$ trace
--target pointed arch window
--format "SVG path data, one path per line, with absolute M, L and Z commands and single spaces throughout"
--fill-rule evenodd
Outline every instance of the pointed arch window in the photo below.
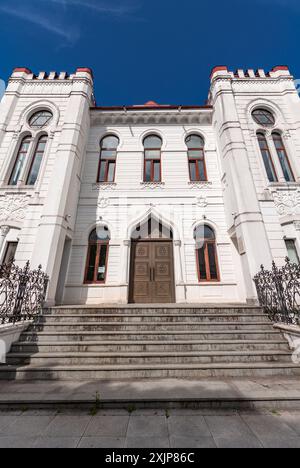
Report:
M 115 178 L 116 163 L 117 155 L 117 149 L 119 145 L 119 138 L 113 135 L 104 137 L 101 141 L 100 148 L 100 156 L 98 172 L 97 181 L 102 183 L 109 182 L 114 182 Z
M 85 283 L 89 284 L 100 283 L 105 283 L 106 279 L 108 258 L 110 235 L 109 229 L 105 226 L 102 226 L 92 231 L 89 237 L 89 242 L 87 260 L 85 274 Z
M 269 182 L 277 182 L 278 180 L 273 162 L 272 158 L 266 138 L 264 133 L 262 132 L 258 132 L 257 135 L 259 145 L 263 160 L 265 168 Z
M 288 182 L 295 182 L 295 178 L 289 161 L 285 147 L 281 134 L 278 132 L 273 132 L 272 135 L 273 140 L 281 166 L 284 176 L 285 180 Z
M 199 225 L 194 231 L 194 237 L 196 244 L 196 256 L 198 276 L 199 282 L 217 282 L 220 280 L 218 264 L 216 244 L 215 232 L 210 226 L 206 225 Z
M 144 139 L 144 182 L 161 182 L 161 157 L 162 139 L 155 135 L 150 135 Z
M 35 148 L 27 178 L 26 183 L 26 185 L 33 185 L 35 184 L 38 177 L 39 172 L 42 161 L 44 155 L 45 149 L 47 142 L 47 136 L 45 135 L 40 137 Z
M 188 150 L 188 161 L 189 167 L 190 181 L 207 181 L 207 176 L 205 160 L 204 147 L 204 142 L 203 138 L 197 135 L 190 135 L 185 140 Z
M 16 159 L 14 165 L 14 166 L 9 179 L 8 185 L 17 185 L 19 179 L 25 162 L 28 155 L 30 145 L 31 141 L 31 136 L 26 136 L 21 142 Z

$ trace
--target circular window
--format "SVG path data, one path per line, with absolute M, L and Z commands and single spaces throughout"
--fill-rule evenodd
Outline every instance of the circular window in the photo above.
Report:
M 29 121 L 29 124 L 31 128 L 39 129 L 43 128 L 48 125 L 51 121 L 53 117 L 53 114 L 49 111 L 39 111 L 32 116 Z
M 265 109 L 257 109 L 253 111 L 252 116 L 254 120 L 257 124 L 265 127 L 269 127 L 274 126 L 275 122 L 275 119 L 273 114 L 269 111 Z

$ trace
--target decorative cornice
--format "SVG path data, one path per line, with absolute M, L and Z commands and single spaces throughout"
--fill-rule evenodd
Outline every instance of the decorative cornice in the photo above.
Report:
M 132 112 L 120 111 L 110 112 L 106 111 L 104 112 L 100 110 L 98 112 L 94 111 L 91 115 L 92 122 L 92 126 L 101 125 L 120 125 L 124 124 L 129 125 L 137 125 L 135 124 L 145 125 L 212 125 L 212 110 L 194 111 L 149 111 L 149 109 L 145 109 L 145 111 Z

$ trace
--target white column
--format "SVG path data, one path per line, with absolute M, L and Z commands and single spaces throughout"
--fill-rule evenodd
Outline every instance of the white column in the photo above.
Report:
M 122 284 L 127 285 L 129 284 L 129 278 L 130 258 L 130 253 L 131 241 L 129 240 L 124 240 L 123 245 L 124 245 L 123 254 L 122 273 Z
M 8 235 L 10 228 L 10 227 L 5 225 L 0 227 L 0 252 L 1 252 L 7 235 Z

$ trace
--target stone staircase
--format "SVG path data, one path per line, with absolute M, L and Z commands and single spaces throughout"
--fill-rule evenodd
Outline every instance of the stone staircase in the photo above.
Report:
M 0 366 L 0 379 L 33 380 L 79 380 L 102 379 L 183 378 L 197 379 L 211 377 L 264 377 L 274 375 L 294 375 L 300 373 L 300 367 L 293 363 L 288 345 L 281 333 L 273 328 L 272 324 L 259 308 L 237 306 L 219 307 L 163 306 L 159 307 L 139 306 L 123 306 L 119 307 L 92 308 L 88 307 L 58 307 L 47 310 L 28 330 L 21 335 L 19 342 L 15 343 L 7 357 L 7 364 Z

